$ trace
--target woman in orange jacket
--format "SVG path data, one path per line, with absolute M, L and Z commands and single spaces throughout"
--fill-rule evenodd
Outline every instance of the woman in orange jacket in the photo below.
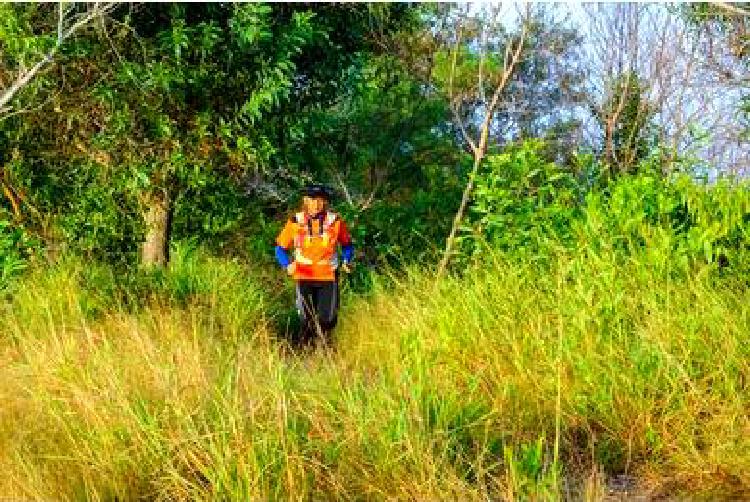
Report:
M 338 274 L 339 268 L 348 273 L 353 253 L 353 247 L 349 232 L 345 223 L 338 214 L 328 210 L 332 191 L 321 185 L 310 185 L 303 190 L 303 209 L 290 218 L 276 240 L 276 257 L 278 262 L 296 282 L 297 307 L 302 323 L 302 341 L 310 341 L 316 334 L 327 337 L 336 324 L 339 305 L 339 293 Z M 339 245 L 342 249 L 342 259 L 339 267 Z M 293 260 L 288 255 L 288 250 L 293 250 Z

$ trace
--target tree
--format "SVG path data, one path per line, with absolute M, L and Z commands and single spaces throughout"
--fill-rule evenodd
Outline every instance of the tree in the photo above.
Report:
M 140 183 L 140 199 L 145 227 L 145 238 L 142 250 L 142 265 L 149 266 L 166 264 L 172 211 L 175 199 L 188 187 L 201 186 L 206 174 L 218 170 L 238 181 L 249 172 L 260 170 L 274 152 L 271 140 L 259 125 L 270 112 L 292 95 L 296 68 L 294 60 L 314 37 L 324 35 L 315 29 L 312 12 L 296 11 L 287 19 L 274 15 L 271 7 L 253 4 L 229 6 L 208 6 L 188 11 L 184 6 L 174 5 L 140 11 L 131 22 L 135 31 L 151 35 L 140 39 L 144 56 L 132 52 L 118 64 L 113 80 L 97 87 L 96 96 L 103 105 L 100 118 L 105 127 L 93 138 L 106 149 L 115 164 L 131 170 Z
M 747 173 L 748 160 L 750 156 L 750 144 L 747 140 L 750 129 L 750 96 L 747 91 L 750 80 L 748 69 L 750 62 L 750 5 L 746 3 L 710 2 L 684 5 L 677 11 L 690 30 L 691 39 L 701 53 L 700 67 L 706 76 L 700 91 L 705 94 L 718 93 L 720 97 L 711 111 L 726 118 L 726 122 L 719 127 L 703 128 L 710 131 L 709 162 L 714 167 L 737 174 Z
M 116 4 L 111 2 L 82 3 L 69 5 L 59 2 L 56 6 L 52 4 L 4 4 L 0 5 L 0 76 L 0 123 L 13 116 L 26 113 L 42 106 L 57 89 L 47 81 L 38 77 L 55 65 L 55 60 L 67 41 L 115 9 Z M 10 175 L 4 167 L 0 167 L 0 181 L 3 193 L 11 206 L 16 219 L 20 218 L 21 211 L 20 207 L 25 198 L 24 194 L 12 183 Z M 8 157 L 7 146 L 5 152 L 0 152 L 0 157 Z
M 478 170 L 487 152 L 490 127 L 507 86 L 517 70 L 527 39 L 530 17 L 528 8 L 520 23 L 520 33 L 515 37 L 509 37 L 503 51 L 496 53 L 488 51 L 486 46 L 480 46 L 479 54 L 475 54 L 468 48 L 462 45 L 463 26 L 477 21 L 467 16 L 459 21 L 459 26 L 451 56 L 450 68 L 447 74 L 447 92 L 456 124 L 473 157 L 473 165 L 449 234 L 443 256 L 438 266 L 437 277 L 441 277 L 450 259 L 456 234 L 469 201 Z M 478 103 L 482 118 L 476 127 L 478 131 L 476 136 L 472 135 L 464 120 L 464 112 L 461 107 L 474 106 Z M 496 25 L 499 12 L 493 9 L 490 23 Z M 475 70 L 476 84 L 471 86 L 470 79 Z M 455 80 L 464 85 L 460 87 L 454 87 Z
M 602 156 L 613 169 L 631 169 L 639 159 L 615 158 L 614 133 L 622 119 L 622 110 L 634 96 L 632 92 L 621 92 L 638 84 L 640 112 L 630 114 L 631 118 L 648 119 L 648 136 L 653 137 L 661 158 L 664 173 L 685 166 L 685 160 L 699 161 L 721 170 L 742 165 L 745 157 L 738 145 L 740 131 L 735 115 L 741 89 L 712 68 L 716 59 L 727 62 L 719 43 L 703 33 L 705 26 L 686 21 L 685 10 L 703 9 L 696 4 L 676 7 L 667 5 L 624 3 L 589 5 L 585 7 L 586 23 L 580 28 L 586 41 L 584 54 L 589 72 L 589 108 L 592 119 L 586 121 L 584 144 Z
M 570 26 L 570 18 L 561 15 L 558 7 L 542 4 L 530 6 L 526 56 L 519 64 L 515 76 L 508 85 L 506 101 L 509 105 L 499 109 L 491 128 L 492 140 L 497 146 L 530 138 L 545 138 L 545 147 L 548 157 L 563 163 L 569 163 L 571 152 L 576 150 L 581 142 L 581 123 L 580 112 L 586 102 L 586 81 L 587 77 L 582 50 L 583 38 L 578 30 Z
M 111 234 L 113 250 L 120 244 L 130 250 L 131 235 L 142 235 L 141 260 L 146 266 L 165 264 L 175 209 L 208 202 L 212 208 L 199 213 L 210 219 L 217 215 L 211 211 L 232 211 L 236 217 L 248 209 L 219 203 L 211 190 L 220 186 L 223 193 L 233 192 L 235 203 L 264 205 L 262 188 L 277 180 L 293 185 L 291 180 L 304 171 L 293 154 L 305 144 L 310 112 L 331 106 L 349 89 L 339 83 L 340 75 L 378 49 L 369 33 L 375 28 L 386 34 L 408 16 L 408 6 L 387 7 L 383 23 L 376 21 L 367 6 L 323 7 L 314 11 L 301 5 L 214 5 L 144 4 L 121 10 L 70 48 L 83 56 L 60 65 L 55 83 L 64 89 L 43 105 L 45 112 L 3 128 L 7 143 L 15 145 L 19 160 L 12 163 L 13 171 L 38 198 L 39 206 L 59 221 L 90 211 L 82 209 L 89 203 L 104 217 L 108 230 L 96 235 Z M 100 219 L 78 218 L 64 225 L 76 236 Z M 179 217 L 191 217 L 190 211 L 180 211 Z

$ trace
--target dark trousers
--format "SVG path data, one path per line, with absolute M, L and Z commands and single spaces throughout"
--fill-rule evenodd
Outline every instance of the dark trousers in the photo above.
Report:
M 300 337 L 302 341 L 308 341 L 314 339 L 318 334 L 327 339 L 331 331 L 336 326 L 339 304 L 339 293 L 338 280 L 332 281 L 298 281 L 296 289 L 297 307 L 301 321 L 301 330 Z

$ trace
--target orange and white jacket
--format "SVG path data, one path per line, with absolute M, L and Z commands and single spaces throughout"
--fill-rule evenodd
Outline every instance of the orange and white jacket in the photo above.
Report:
M 338 246 L 351 246 L 351 237 L 345 223 L 336 213 L 328 211 L 312 217 L 303 212 L 299 212 L 289 219 L 276 240 L 277 246 L 286 249 L 294 248 L 294 257 L 293 262 L 295 266 L 293 279 L 299 281 L 309 280 L 318 281 L 335 281 L 335 273 L 338 266 Z

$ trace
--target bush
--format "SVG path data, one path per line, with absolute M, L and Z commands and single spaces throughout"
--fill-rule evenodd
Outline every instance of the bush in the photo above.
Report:
M 487 156 L 486 161 L 477 177 L 471 214 L 473 222 L 471 232 L 487 240 L 493 248 L 504 251 L 535 254 L 551 239 L 565 243 L 570 241 L 571 222 L 580 216 L 581 185 L 568 170 L 543 158 L 544 143 L 538 139 L 511 146 L 501 153 Z
M 30 257 L 38 252 L 40 244 L 30 237 L 22 227 L 16 225 L 5 219 L 2 219 L 2 214 L 0 214 L 0 292 L 10 288 L 15 278 L 19 276 L 27 267 Z
M 582 216 L 574 225 L 578 248 L 598 252 L 604 248 L 612 248 L 627 257 L 636 253 L 651 254 L 663 266 L 685 271 L 697 262 L 716 264 L 747 273 L 746 258 L 750 245 L 750 195 L 747 184 L 736 180 L 720 180 L 714 183 L 699 182 L 684 173 L 667 178 L 652 174 L 640 174 L 635 176 L 620 178 L 609 186 L 606 192 L 590 192 L 586 198 Z
M 723 269 L 748 277 L 747 257 L 750 252 L 750 184 L 742 180 L 723 178 L 713 182 L 701 181 L 688 174 L 662 175 L 657 158 L 644 159 L 637 169 L 637 174 L 617 177 L 604 184 L 591 166 L 584 166 L 581 177 L 542 157 L 543 143 L 533 140 L 510 147 L 500 154 L 488 156 L 486 165 L 478 176 L 469 225 L 463 239 L 465 253 L 475 252 L 481 242 L 501 251 L 548 260 L 561 247 L 596 255 L 606 250 L 614 250 L 623 258 L 637 254 L 651 255 L 655 266 L 684 271 L 697 262 L 717 264 Z
M 360 214 L 348 212 L 345 207 L 342 212 L 347 221 L 351 223 L 353 236 L 358 252 L 358 259 L 368 265 L 402 265 L 411 262 L 435 261 L 436 253 L 444 246 L 455 211 L 459 205 L 460 191 L 452 187 L 443 187 L 439 190 L 416 190 L 410 194 L 375 202 L 372 206 Z
M 57 222 L 68 245 L 78 253 L 90 259 L 126 266 L 131 266 L 137 262 L 140 244 L 144 237 L 144 227 L 135 191 L 129 186 L 133 184 L 130 171 L 115 169 L 111 171 L 104 167 L 89 163 L 72 165 L 64 175 L 64 179 L 54 183 L 66 187 L 55 194 L 45 198 L 56 201 L 51 209 L 58 217 Z
M 158 305 L 180 308 L 203 308 L 225 314 L 243 324 L 242 319 L 247 316 L 255 318 L 264 308 L 261 289 L 246 267 L 235 260 L 221 260 L 212 256 L 194 241 L 181 241 L 172 244 L 170 265 L 165 269 L 116 268 L 104 263 L 93 262 L 81 269 L 76 268 L 71 272 L 77 279 L 82 292 L 79 296 L 81 310 L 88 318 L 96 319 L 111 311 L 135 312 Z

